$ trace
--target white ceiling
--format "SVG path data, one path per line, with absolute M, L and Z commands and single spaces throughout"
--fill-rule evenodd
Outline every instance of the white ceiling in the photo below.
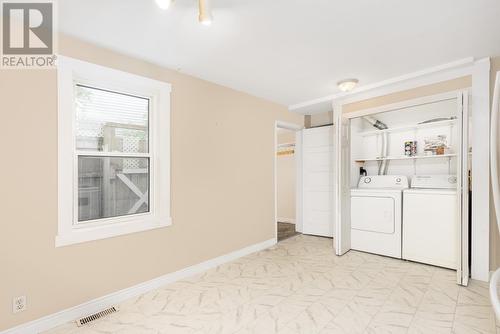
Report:
M 214 22 L 210 28 L 197 23 L 197 0 L 176 0 L 169 10 L 161 11 L 152 0 L 60 0 L 59 5 L 59 28 L 63 32 L 117 51 L 286 105 L 292 105 L 338 92 L 335 82 L 348 77 L 357 77 L 362 84 L 369 84 L 471 56 L 478 58 L 500 54 L 500 0 L 246 0 L 213 0 Z

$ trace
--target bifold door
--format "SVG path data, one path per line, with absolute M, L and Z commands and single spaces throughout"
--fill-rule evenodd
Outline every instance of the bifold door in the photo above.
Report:
M 342 115 L 341 108 L 336 108 L 334 114 L 335 129 L 334 142 L 334 171 L 335 175 L 334 190 L 334 219 L 335 233 L 334 246 L 336 255 L 343 255 L 351 249 L 351 219 L 350 215 L 351 207 L 350 184 L 350 120 Z
M 303 186 L 303 206 L 302 233 L 307 234 L 329 237 L 333 237 L 333 219 L 332 215 L 333 199 L 333 129 L 331 125 L 322 127 L 306 129 L 302 130 L 302 155 L 303 159 L 302 168 L 303 174 L 302 178 Z
M 469 126 L 469 96 L 467 91 L 463 91 L 457 95 L 458 105 L 457 116 L 459 123 L 460 148 L 457 153 L 457 196 L 459 212 L 458 255 L 459 253 L 457 272 L 457 283 L 461 285 L 467 286 L 469 279 L 469 190 Z

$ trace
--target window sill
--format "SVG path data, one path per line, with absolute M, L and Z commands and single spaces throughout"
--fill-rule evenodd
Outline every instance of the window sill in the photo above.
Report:
M 60 233 L 56 236 L 55 243 L 56 248 L 75 244 L 104 239 L 145 231 L 167 227 L 172 224 L 171 217 L 166 218 L 161 218 L 142 220 L 138 220 L 92 227 L 84 228 L 75 228 L 66 233 Z

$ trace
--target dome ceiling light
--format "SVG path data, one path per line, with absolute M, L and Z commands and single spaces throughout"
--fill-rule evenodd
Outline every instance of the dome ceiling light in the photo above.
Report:
M 201 24 L 209 26 L 212 23 L 213 19 L 211 7 L 211 1 L 209 0 L 199 0 L 199 13 L 198 20 Z M 171 5 L 174 1 L 175 0 L 155 0 L 155 1 L 157 5 L 160 9 L 167 10 Z
M 170 6 L 173 1 L 174 0 L 155 0 L 155 1 L 159 8 L 163 10 L 167 10 Z
M 354 89 L 357 84 L 358 84 L 359 80 L 357 79 L 344 79 L 346 80 L 342 80 L 337 83 L 339 89 L 344 92 L 348 92 Z

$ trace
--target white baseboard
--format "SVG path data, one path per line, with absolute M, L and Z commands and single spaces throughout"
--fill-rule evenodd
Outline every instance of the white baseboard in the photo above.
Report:
M 87 315 L 89 315 L 111 306 L 174 282 L 194 275 L 244 256 L 270 247 L 276 244 L 276 239 L 273 238 L 263 242 L 249 246 L 233 252 L 162 276 L 151 280 L 107 295 L 38 319 L 0 332 L 0 334 L 37 334 Z
M 294 218 L 278 217 L 277 220 L 278 222 L 282 222 L 286 223 L 295 224 L 296 220 Z

